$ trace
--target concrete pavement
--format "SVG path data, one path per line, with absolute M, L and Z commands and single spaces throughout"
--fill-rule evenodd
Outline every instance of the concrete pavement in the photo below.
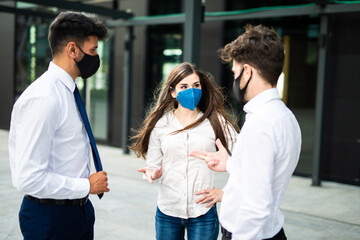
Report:
M 158 188 L 156 184 L 147 184 L 137 172 L 137 168 L 144 166 L 145 162 L 130 155 L 122 155 L 122 149 L 100 145 L 99 150 L 103 163 L 104 170 L 108 172 L 110 192 L 105 194 L 101 201 L 95 196 L 90 197 L 96 211 L 95 238 L 101 240 L 155 239 L 154 220 Z M 285 216 L 285 224 L 284 228 L 289 240 L 351 240 L 360 239 L 360 187 L 328 182 L 323 182 L 322 187 L 312 187 L 310 179 L 299 177 L 292 177 L 281 209 Z M 18 213 L 23 195 L 12 186 L 7 145 L 8 131 L 0 130 L 0 238 L 9 240 L 22 239 L 18 222 Z M 227 173 L 215 173 L 215 185 L 222 188 L 227 180 Z

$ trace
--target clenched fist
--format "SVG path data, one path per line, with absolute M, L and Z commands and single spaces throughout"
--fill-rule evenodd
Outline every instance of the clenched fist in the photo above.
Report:
M 100 171 L 91 175 L 90 175 L 88 179 L 90 183 L 90 194 L 99 194 L 110 191 L 108 187 L 108 182 L 107 173 L 103 171 Z

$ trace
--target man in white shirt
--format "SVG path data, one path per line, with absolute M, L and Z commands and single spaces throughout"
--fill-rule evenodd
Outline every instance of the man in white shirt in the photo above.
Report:
M 221 143 L 217 139 L 218 152 L 214 153 L 197 151 L 190 154 L 203 159 L 207 162 L 209 168 L 216 171 L 227 171 L 230 175 L 224 190 L 220 212 L 220 221 L 222 226 L 223 240 L 229 239 L 246 240 L 269 239 L 287 239 L 283 230 L 284 218 L 280 210 L 280 205 L 292 174 L 298 162 L 301 146 L 301 132 L 297 121 L 293 114 L 281 100 L 276 88 L 278 78 L 282 71 L 284 59 L 284 48 L 280 39 L 274 30 L 260 25 L 255 27 L 247 25 L 243 34 L 220 50 L 222 60 L 227 63 L 232 63 L 232 70 L 235 78 L 233 88 L 234 94 L 238 101 L 245 103 L 244 108 L 246 115 L 245 122 L 238 136 L 231 158 Z
M 89 139 L 85 129 L 73 94 L 76 88 L 75 79 L 79 76 L 86 78 L 91 76 L 97 71 L 100 61 L 96 51 L 99 39 L 107 38 L 107 29 L 103 23 L 80 13 L 70 12 L 63 12 L 58 15 L 52 23 L 49 29 L 49 42 L 53 56 L 53 60 L 50 64 L 48 70 L 28 87 L 19 98 L 15 104 L 12 113 L 9 140 L 9 153 L 13 184 L 19 191 L 25 194 L 19 214 L 20 228 L 25 239 L 93 239 L 94 209 L 88 197 L 89 194 L 101 194 L 109 191 L 108 187 L 106 172 L 100 171 L 90 175 L 90 150 Z

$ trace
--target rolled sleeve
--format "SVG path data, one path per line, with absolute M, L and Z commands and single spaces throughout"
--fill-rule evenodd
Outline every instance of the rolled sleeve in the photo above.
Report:
M 161 150 L 161 145 L 159 137 L 158 138 L 157 128 L 155 127 L 151 133 L 149 142 L 147 156 L 146 163 L 149 167 L 156 168 L 160 167 L 162 164 L 163 154 Z

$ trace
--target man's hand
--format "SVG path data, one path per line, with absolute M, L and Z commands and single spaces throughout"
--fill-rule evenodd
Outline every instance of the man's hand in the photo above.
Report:
M 195 201 L 195 202 L 199 204 L 203 204 L 207 203 L 209 204 L 205 206 L 209 208 L 217 202 L 221 202 L 223 194 L 223 192 L 221 189 L 214 187 L 215 188 L 203 190 L 195 193 L 195 195 L 203 195 L 203 194 L 205 195 L 201 197 Z
M 143 168 L 139 168 L 138 171 L 144 173 L 147 179 L 147 180 L 150 184 L 154 182 L 152 181 L 155 180 L 159 179 L 162 175 L 162 167 L 160 166 L 161 167 L 154 169 L 156 168 L 147 167 Z
M 216 139 L 216 144 L 219 150 L 218 151 L 214 153 L 215 152 L 194 151 L 190 153 L 190 156 L 205 160 L 205 161 L 210 169 L 216 171 L 221 172 L 225 172 L 226 170 L 226 163 L 229 156 L 227 151 L 219 139 Z
M 99 194 L 110 191 L 108 187 L 108 182 L 107 173 L 103 171 L 100 171 L 96 173 L 90 175 L 88 179 L 90 183 L 90 194 Z

